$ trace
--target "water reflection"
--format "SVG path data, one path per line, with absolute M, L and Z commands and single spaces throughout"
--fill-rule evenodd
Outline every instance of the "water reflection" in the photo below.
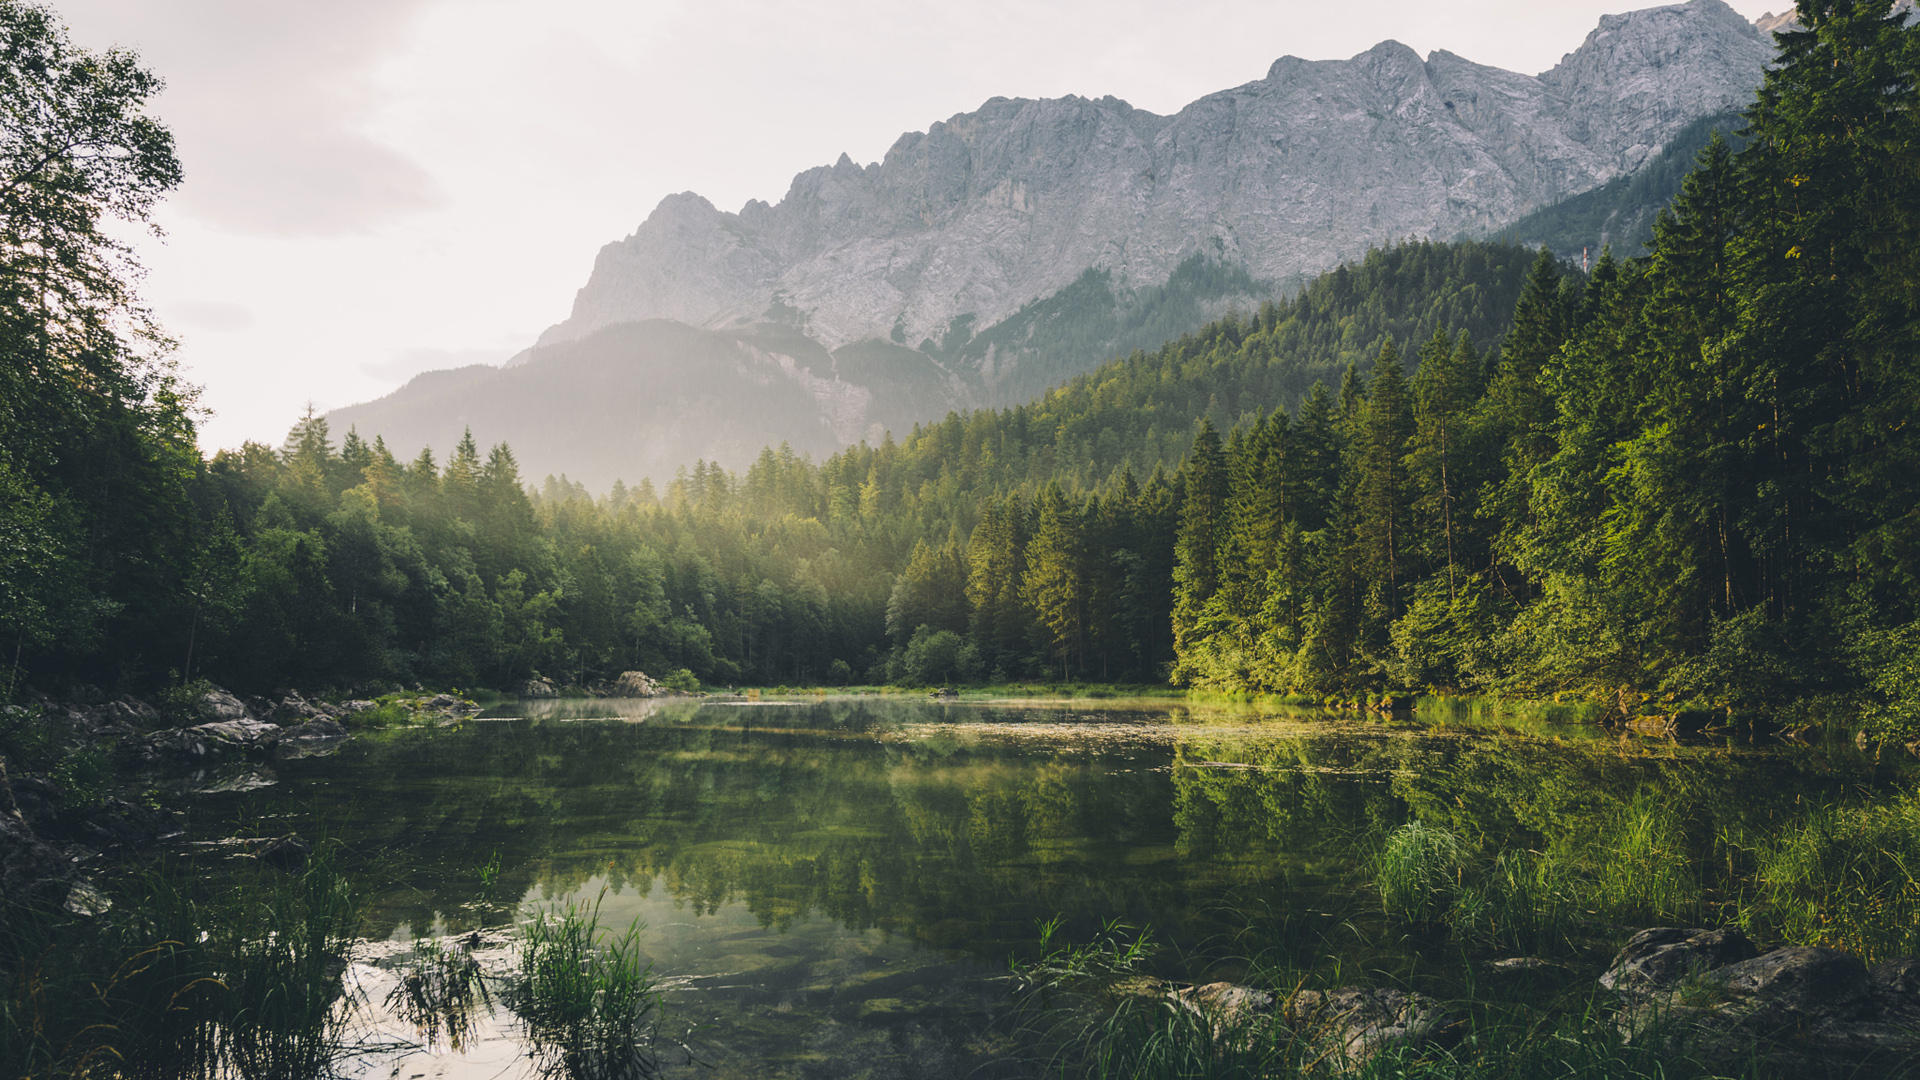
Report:
M 1322 714 L 1104 701 L 996 704 L 812 698 L 779 702 L 557 700 L 517 706 L 458 730 L 402 730 L 359 738 L 336 756 L 285 762 L 273 789 L 205 796 L 198 818 L 204 833 L 248 813 L 342 840 L 365 881 L 379 882 L 372 932 L 379 938 L 505 924 L 528 905 L 603 892 L 610 921 L 645 920 L 649 953 L 661 971 L 688 978 L 681 995 L 688 1017 L 711 1024 L 721 1070 L 774 1061 L 772 1075 L 848 1075 L 851 1053 L 881 1075 L 963 1074 L 991 1055 L 990 1016 L 1007 956 L 1031 949 L 1039 920 L 1064 914 L 1070 936 L 1114 917 L 1153 927 L 1174 946 L 1161 960 L 1168 975 L 1231 974 L 1246 957 L 1411 974 L 1446 961 L 1371 931 L 1357 862 L 1368 838 L 1416 816 L 1472 838 L 1539 848 L 1577 842 L 1608 809 L 1650 789 L 1703 831 L 1761 821 L 1794 798 L 1889 782 L 1894 768 L 1848 753 L 1619 742 L 1586 729 L 1491 732 L 1483 725 L 1388 723 Z M 1334 949 L 1326 931 L 1333 922 L 1349 929 Z

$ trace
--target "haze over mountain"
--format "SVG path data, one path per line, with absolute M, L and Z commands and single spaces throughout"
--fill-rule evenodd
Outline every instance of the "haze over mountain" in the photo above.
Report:
M 332 413 L 333 427 L 383 435 L 397 452 L 450 447 L 468 424 L 482 442 L 511 441 L 530 476 L 562 471 L 593 486 L 671 473 L 700 457 L 738 467 L 769 441 L 817 454 L 967 405 L 1016 402 L 1129 348 L 1153 346 L 1237 305 L 1247 308 L 1379 243 L 1412 236 L 1486 236 L 1538 209 L 1637 172 L 1694 120 L 1745 106 L 1775 50 L 1770 38 L 1719 0 L 1690 2 L 1607 17 L 1562 63 L 1537 76 L 1503 71 L 1440 50 L 1424 58 L 1390 40 L 1346 61 L 1277 60 L 1263 79 L 1204 97 L 1169 117 L 1145 112 L 1114 98 L 1002 99 L 901 137 L 878 164 L 847 159 L 800 174 L 779 204 L 756 201 L 728 214 L 692 192 L 667 196 L 632 235 L 604 247 L 570 314 L 504 369 L 475 368 L 425 375 L 384 399 Z

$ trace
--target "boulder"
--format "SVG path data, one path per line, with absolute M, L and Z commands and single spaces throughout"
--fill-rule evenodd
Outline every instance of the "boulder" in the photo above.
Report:
M 1645 992 L 1667 989 L 1690 977 L 1721 966 L 1753 958 L 1759 954 L 1752 942 L 1738 929 L 1664 928 L 1643 929 L 1630 939 L 1599 978 L 1600 986 L 1623 993 Z
M 1172 993 L 1173 1000 L 1207 1020 L 1218 1033 L 1271 1013 L 1277 1001 L 1276 995 L 1270 992 L 1227 982 L 1217 982 L 1180 989 Z
M 600 690 L 605 696 L 645 698 L 661 696 L 669 692 L 642 671 L 627 671 L 622 673 L 615 679 L 601 685 Z
M 1797 1076 L 1854 1075 L 1872 1064 L 1908 1060 L 1920 1052 L 1920 958 L 1889 960 L 1870 971 L 1857 957 L 1832 948 L 1795 946 L 1737 959 L 1726 959 L 1752 947 L 1744 938 L 1730 944 L 1723 931 L 1701 932 L 1659 928 L 1637 934 L 1601 981 L 1625 996 L 1615 1024 L 1628 1043 L 1652 1043 L 1669 1052 L 1685 1053 L 1705 1063 L 1740 1068 L 1758 1058 L 1769 1070 Z
M 1401 990 L 1348 988 L 1324 992 L 1307 990 L 1294 993 L 1284 1004 L 1284 1016 L 1296 1034 L 1322 1044 L 1323 1052 L 1350 1068 L 1359 1067 L 1382 1051 L 1399 1048 L 1418 1050 L 1444 1048 L 1458 1042 L 1466 1032 L 1466 1017 L 1461 1012 L 1425 995 Z
M 157 734 L 146 744 L 160 755 L 191 761 L 215 760 L 239 755 L 262 754 L 272 749 L 279 742 L 282 730 L 279 726 L 250 719 L 241 719 L 211 723 Z
M 282 699 L 263 710 L 266 719 L 283 726 L 292 726 L 318 719 L 331 720 L 337 716 L 338 710 L 325 704 L 309 701 L 296 692 L 289 692 Z
M 248 708 L 238 697 L 219 687 L 212 687 L 195 703 L 201 715 L 216 723 L 244 721 L 256 722 Z
M 1920 957 L 1905 957 L 1885 961 L 1873 968 L 1869 974 L 1870 979 L 1876 989 L 1884 993 L 1920 996 Z
M 517 688 L 517 693 L 521 698 L 542 699 L 559 697 L 559 689 L 550 681 L 543 678 L 534 678 L 526 681 Z
M 282 744 L 289 742 L 318 742 L 343 739 L 348 738 L 350 733 L 340 724 L 334 720 L 326 718 L 316 718 L 283 730 L 281 737 Z

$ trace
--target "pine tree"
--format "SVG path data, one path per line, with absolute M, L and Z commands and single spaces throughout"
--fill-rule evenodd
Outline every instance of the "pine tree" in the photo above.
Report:
M 1057 481 L 1049 483 L 1038 501 L 1038 523 L 1026 550 L 1026 561 L 1020 596 L 1034 614 L 1045 652 L 1059 663 L 1063 680 L 1070 677 L 1070 671 L 1084 668 L 1086 589 L 1081 513 L 1065 495 Z
M 1191 677 L 1190 660 L 1200 644 L 1203 612 L 1218 586 L 1218 548 L 1227 492 L 1226 460 L 1219 436 L 1210 421 L 1203 420 L 1181 472 L 1182 496 L 1177 539 L 1175 544 L 1173 630 L 1177 682 Z
M 1397 617 L 1401 609 L 1401 591 L 1411 548 L 1409 520 L 1410 489 L 1405 461 L 1414 428 L 1412 405 L 1397 349 L 1389 342 L 1384 346 L 1375 363 L 1357 425 L 1356 527 L 1360 573 L 1384 589 L 1387 618 Z

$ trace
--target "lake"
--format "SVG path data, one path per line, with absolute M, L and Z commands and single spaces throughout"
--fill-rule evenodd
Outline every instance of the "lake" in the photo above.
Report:
M 373 943 L 505 926 L 548 904 L 597 900 L 603 924 L 644 923 L 643 950 L 667 983 L 668 1026 L 702 1062 L 669 1048 L 670 1074 L 760 1078 L 1017 1075 L 1025 1046 L 1005 1019 L 1010 959 L 1034 956 L 1042 921 L 1058 919 L 1063 940 L 1090 941 L 1111 919 L 1153 931 L 1157 974 L 1189 980 L 1285 970 L 1306 981 L 1452 985 L 1482 956 L 1390 924 L 1370 887 L 1365 860 L 1384 834 L 1415 816 L 1483 845 L 1535 848 L 1600 843 L 1595 824 L 1639 797 L 1677 808 L 1683 858 L 1711 858 L 1713 835 L 1760 828 L 1786 807 L 1910 781 L 1910 759 L 1880 761 L 1850 748 L 1622 738 L 1595 727 L 1380 719 L 1328 712 L 1123 701 L 942 702 L 894 697 L 525 702 L 454 728 L 374 731 L 332 753 L 204 780 L 190 803 L 193 834 L 211 840 L 243 827 L 332 839 L 369 898 Z M 489 1077 L 524 1072 L 509 1028 L 465 1054 L 370 1054 L 363 1075 Z M 376 999 L 380 974 L 359 969 Z

